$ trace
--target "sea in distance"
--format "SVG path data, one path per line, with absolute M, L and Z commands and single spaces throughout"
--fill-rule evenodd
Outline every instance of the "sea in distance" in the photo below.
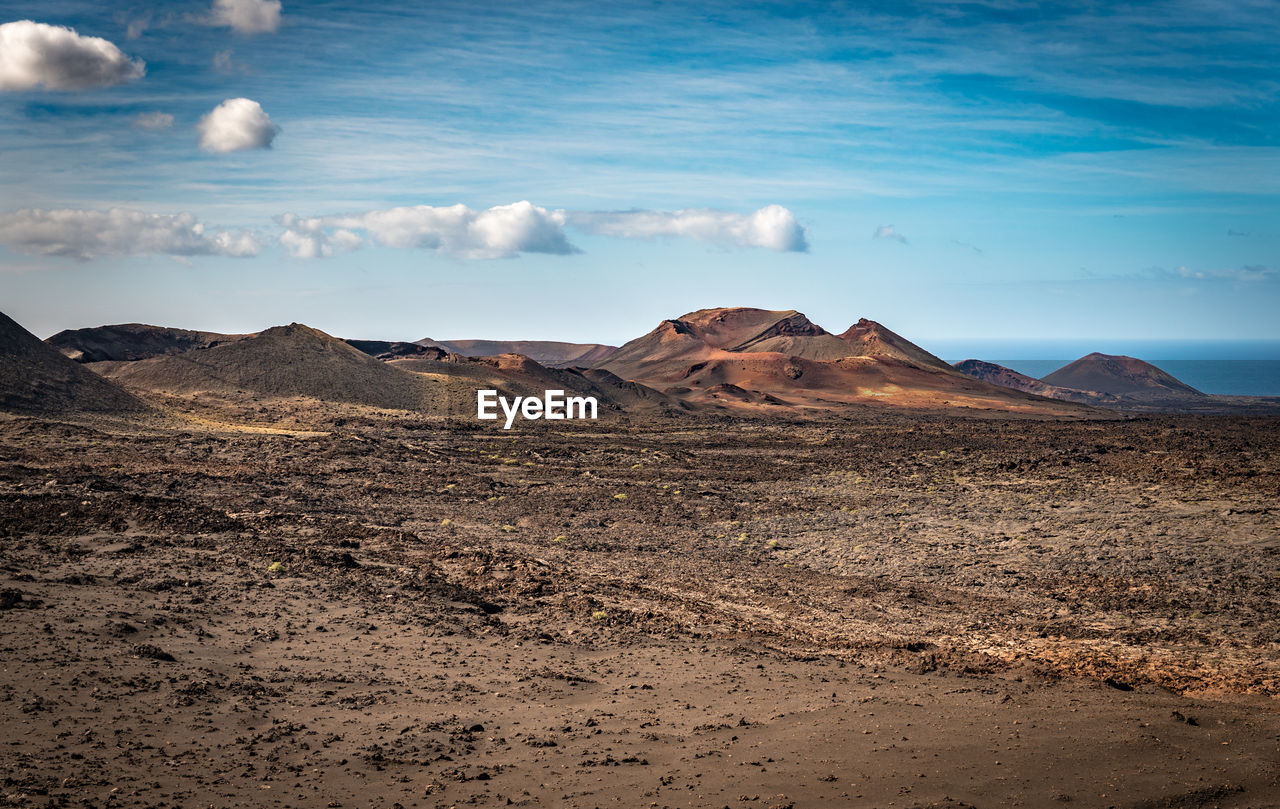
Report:
M 1147 361 L 1187 384 L 1205 393 L 1231 395 L 1280 396 L 1280 341 L 1167 341 L 1114 339 L 1110 340 L 994 340 L 941 340 L 922 342 L 922 346 L 950 362 L 973 358 L 999 364 L 1038 379 L 1089 353 L 1096 352 L 1131 356 Z

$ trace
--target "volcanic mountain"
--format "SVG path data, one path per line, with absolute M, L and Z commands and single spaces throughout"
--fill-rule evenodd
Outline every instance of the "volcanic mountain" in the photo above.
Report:
M 132 323 L 62 331 L 50 337 L 45 341 L 72 359 L 83 363 L 105 361 L 134 361 L 152 357 L 180 353 L 190 350 L 207 348 L 249 336 L 241 334 L 225 334 Z
M 973 379 L 878 323 L 863 319 L 840 335 L 830 333 L 795 310 L 778 311 L 749 308 L 702 309 L 662 323 L 650 333 L 625 344 L 599 365 L 607 371 L 693 402 L 705 402 L 733 408 L 752 408 L 788 405 L 821 409 L 873 402 L 920 407 L 951 406 L 1066 413 L 1079 412 L 1067 405 L 1054 405 L 1043 399 Z
M 1164 397 L 1172 395 L 1180 397 L 1204 397 L 1204 394 L 1153 365 L 1138 359 L 1126 356 L 1108 355 L 1095 352 L 1079 359 L 1045 377 L 1041 381 L 1055 386 L 1130 396 L 1153 397 Z
M 1105 406 L 1117 403 L 1121 397 L 1097 391 L 1086 391 L 1052 385 L 1001 365 L 974 359 L 968 359 L 954 364 L 956 368 L 964 374 L 997 385 L 1053 399 Z
M 506 354 L 521 354 L 546 367 L 589 367 L 600 363 L 617 349 L 613 346 L 591 343 L 586 344 L 551 341 L 521 340 L 461 340 L 439 341 L 428 338 L 417 341 L 418 345 L 438 347 L 449 353 L 469 357 L 492 356 Z
M 114 365 L 103 372 L 128 387 L 179 394 L 208 393 L 237 397 L 248 396 L 271 398 L 303 397 L 390 409 L 432 409 L 435 387 L 422 378 L 386 364 L 341 341 L 315 329 L 296 323 L 269 329 L 249 337 L 204 349 Z
M 152 411 L 149 406 L 131 394 L 66 357 L 55 348 L 43 342 L 4 314 L 0 312 L 0 410 L 27 413 L 87 412 L 92 413 L 134 414 Z

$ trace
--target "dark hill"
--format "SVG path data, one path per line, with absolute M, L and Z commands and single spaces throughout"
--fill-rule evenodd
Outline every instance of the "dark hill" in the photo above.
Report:
M 1205 395 L 1150 363 L 1127 356 L 1108 355 L 1095 352 L 1079 359 L 1041 379 L 1044 383 L 1060 387 L 1114 394 L 1129 395 L 1196 397 Z
M 449 353 L 470 357 L 491 356 L 505 354 L 521 354 L 546 367 L 594 366 L 617 349 L 613 346 L 592 343 L 586 344 L 552 341 L 520 340 L 477 340 L 473 339 L 441 341 L 427 339 L 418 341 L 419 345 L 438 347 Z
M 1053 399 L 1105 406 L 1114 405 L 1119 401 L 1120 396 L 1094 391 L 1086 391 L 1052 385 L 1001 365 L 974 359 L 968 359 L 955 364 L 956 368 L 966 375 L 997 385 Z
M 345 339 L 344 342 L 373 357 L 385 360 L 400 357 L 421 357 L 429 359 L 441 359 L 448 353 L 440 347 L 409 342 L 373 340 Z
M 183 394 L 200 393 L 261 396 L 270 398 L 303 397 L 392 409 L 430 409 L 433 387 L 418 377 L 379 361 L 339 339 L 297 323 L 268 329 L 256 335 L 203 350 L 153 358 L 111 367 L 106 373 L 129 387 Z
M 111 414 L 131 414 L 150 412 L 151 408 L 136 397 L 71 360 L 53 347 L 43 342 L 4 314 L 0 312 L 0 410 L 36 414 L 51 414 L 67 412 L 81 412 Z
M 210 347 L 244 338 L 249 335 L 216 333 L 132 323 L 61 331 L 45 341 L 76 362 L 133 361 Z

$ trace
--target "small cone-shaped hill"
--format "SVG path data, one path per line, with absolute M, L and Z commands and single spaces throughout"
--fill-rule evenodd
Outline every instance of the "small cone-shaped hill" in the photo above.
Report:
M 268 329 L 251 337 L 209 348 L 118 365 L 106 373 L 129 387 L 183 394 L 212 393 L 223 395 L 246 394 L 270 398 L 303 397 L 392 409 L 425 409 L 431 406 L 432 386 L 416 376 L 378 360 L 343 341 L 315 329 L 297 323 Z
M 1042 382 L 1056 386 L 1114 394 L 1137 394 L 1193 396 L 1204 396 L 1201 392 L 1177 379 L 1154 365 L 1133 357 L 1103 354 L 1095 352 L 1079 359 L 1042 378 Z

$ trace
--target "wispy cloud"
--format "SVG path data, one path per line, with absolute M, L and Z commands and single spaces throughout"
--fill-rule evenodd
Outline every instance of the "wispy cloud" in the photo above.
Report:
M 210 21 L 216 25 L 225 25 L 243 34 L 275 33 L 280 27 L 282 6 L 281 0 L 215 0 L 210 16 Z
M 134 118 L 132 123 L 134 127 L 145 130 L 154 132 L 167 130 L 173 127 L 175 119 L 173 115 L 168 113 L 156 111 L 155 112 L 141 113 Z
M 1169 272 L 1156 268 L 1156 274 L 1161 277 L 1205 281 L 1227 281 L 1253 283 L 1280 279 L 1280 269 L 1263 265 L 1248 265 L 1237 268 L 1225 269 L 1218 268 L 1192 269 L 1182 265 Z
M 896 231 L 894 225 L 891 224 L 887 225 L 881 225 L 876 228 L 872 237 L 874 239 L 885 239 L 894 240 L 906 245 L 908 241 L 905 235 Z
M 806 252 L 809 248 L 806 232 L 791 211 L 774 203 L 748 215 L 712 209 L 684 209 L 671 212 L 644 210 L 605 212 L 575 212 L 568 215 L 568 223 L 574 228 L 590 233 L 614 237 L 650 239 L 659 238 L 687 238 L 724 246 L 745 248 L 758 247 L 783 252 Z

